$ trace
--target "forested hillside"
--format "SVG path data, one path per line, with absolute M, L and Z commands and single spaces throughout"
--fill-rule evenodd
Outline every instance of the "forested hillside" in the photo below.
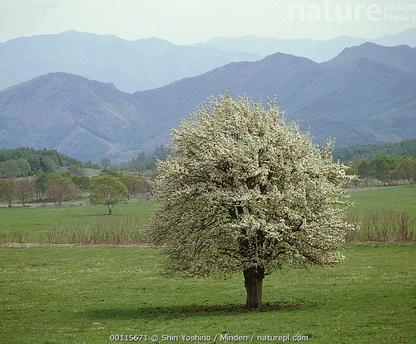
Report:
M 60 167 L 83 166 L 82 162 L 74 158 L 60 154 L 55 150 L 46 150 L 48 149 L 36 150 L 33 148 L 24 148 L 20 148 L 8 150 L 9 149 L 0 150 L 0 179 L 5 178 L 25 177 L 39 174 L 44 172 L 47 173 L 55 172 Z
M 378 155 L 383 156 L 394 155 L 405 156 L 410 158 L 412 157 L 416 159 L 416 139 L 411 140 L 407 140 L 396 143 L 385 144 L 367 145 L 357 145 L 344 148 L 334 148 L 333 155 L 334 159 L 338 159 L 345 162 L 350 161 L 353 157 L 364 160 L 369 161 Z

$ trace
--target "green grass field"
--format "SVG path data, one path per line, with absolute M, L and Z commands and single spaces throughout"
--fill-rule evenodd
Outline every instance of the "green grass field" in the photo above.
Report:
M 77 247 L 4 247 L 0 248 L 1 262 L 1 318 L 0 343 L 110 343 L 110 335 L 147 335 L 149 343 L 151 335 L 177 335 L 182 343 L 181 335 L 202 335 L 214 337 L 223 334 L 248 336 L 258 343 L 257 336 L 296 335 L 308 336 L 311 343 L 414 343 L 416 339 L 414 328 L 416 302 L 415 285 L 416 273 L 415 248 L 414 244 L 364 245 L 347 245 L 345 264 L 333 269 L 289 270 L 265 277 L 262 298 L 267 307 L 251 312 L 242 308 L 245 301 L 244 278 L 238 274 L 229 279 L 168 279 L 158 275 L 159 263 L 158 249 L 138 246 L 122 247 L 113 246 Z
M 86 206 L 62 206 L 32 207 L 28 208 L 16 207 L 9 208 L 5 207 L 0 207 L 0 216 L 1 220 L 0 227 L 0 232 L 9 233 L 13 231 L 29 234 L 25 242 L 38 242 L 40 236 L 47 235 L 56 228 L 60 228 L 66 230 L 70 230 L 75 227 L 76 222 L 81 223 L 85 225 L 93 223 L 97 217 L 102 217 L 109 220 L 117 221 L 121 219 L 130 217 L 136 219 L 143 226 L 153 212 L 154 208 L 154 201 L 148 201 L 146 202 L 132 202 L 125 204 L 118 204 L 114 206 L 112 216 L 107 215 L 107 207 L 102 205 Z
M 110 218 L 115 221 L 121 218 L 130 217 L 137 220 L 143 226 L 152 213 L 155 204 L 152 200 L 146 202 L 132 202 L 125 204 L 119 204 L 114 207 L 113 215 L 107 216 L 107 211 L 106 206 L 101 205 L 91 206 L 55 206 L 23 208 L 20 206 L 15 206 L 11 208 L 4 207 L 0 207 L 0 232 L 7 233 L 14 231 L 29 234 L 25 242 L 38 242 L 40 235 L 48 235 L 53 229 L 58 228 L 69 230 L 74 227 L 76 222 L 86 224 L 93 223 L 97 217 Z M 355 202 L 355 210 L 364 213 L 374 210 L 380 211 L 391 210 L 408 212 L 411 218 L 416 218 L 416 187 L 403 186 L 405 187 L 387 187 L 349 192 L 350 200 Z
M 245 302 L 245 289 L 242 275 L 236 275 L 229 279 L 166 279 L 159 274 L 160 262 L 159 249 L 145 246 L 0 246 L 0 306 L 1 318 L 0 343 L 111 343 L 110 335 L 118 335 L 118 341 L 126 341 L 126 335 L 144 335 L 151 344 L 151 335 L 158 335 L 161 343 L 163 335 L 178 336 L 178 342 L 184 342 L 181 336 L 210 336 L 212 344 L 216 335 L 218 344 L 225 335 L 242 335 L 259 343 L 258 336 L 308 336 L 310 343 L 416 343 L 415 323 L 416 309 L 416 247 L 414 243 L 402 244 L 345 244 L 345 263 L 333 269 L 287 270 L 265 277 L 263 289 L 263 309 L 251 311 L 242 308 Z M 128 217 L 135 218 L 142 226 L 154 210 L 154 202 L 133 202 L 115 206 L 112 216 L 106 215 L 106 206 L 44 207 L 30 208 L 0 207 L 0 232 L 20 231 L 28 233 L 27 242 L 37 242 L 38 238 L 57 227 L 70 231 L 76 223 L 90 224 L 100 218 L 115 221 Z M 360 212 L 389 210 L 406 211 L 416 217 L 416 187 L 395 187 L 349 193 Z
M 392 187 L 384 187 L 368 189 L 361 189 L 358 191 L 349 192 L 351 201 L 355 201 L 355 209 L 363 213 L 375 210 L 380 211 L 391 210 L 408 212 L 412 217 L 416 217 L 416 187 L 404 186 L 396 186 Z
M 349 220 L 360 224 L 360 230 L 357 232 L 347 234 L 348 241 L 361 242 L 373 241 L 380 242 L 389 242 L 394 241 L 402 242 L 416 239 L 416 187 L 401 186 L 399 187 L 383 187 L 349 192 L 350 200 L 355 201 L 355 207 L 348 212 Z

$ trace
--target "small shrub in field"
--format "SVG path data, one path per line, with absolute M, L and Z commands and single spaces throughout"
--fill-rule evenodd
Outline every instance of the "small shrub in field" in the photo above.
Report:
M 21 243 L 19 244 L 25 243 L 28 236 L 28 233 L 25 233 L 19 232 L 13 229 L 9 234 L 8 234 L 4 232 L 0 232 L 0 241 L 2 244 L 9 243 Z
M 118 219 L 113 219 L 98 217 L 96 217 L 92 224 L 86 224 L 81 221 L 75 221 L 74 228 L 69 230 L 60 228 L 56 224 L 55 227 L 48 235 L 41 237 L 40 243 L 55 244 L 95 245 L 104 244 L 112 244 L 121 245 L 142 243 L 142 239 L 140 229 L 140 224 L 138 220 L 135 220 L 129 217 Z
M 348 232 L 346 236 L 346 242 L 364 242 L 368 241 L 377 242 L 406 242 L 414 240 L 413 237 L 413 233 L 415 230 L 415 219 L 412 219 L 407 212 L 391 211 L 384 211 L 380 212 L 376 211 L 370 211 L 363 215 L 359 215 L 359 213 L 355 211 L 351 211 L 348 216 L 350 222 L 352 222 L 360 224 L 360 230 L 356 232 Z

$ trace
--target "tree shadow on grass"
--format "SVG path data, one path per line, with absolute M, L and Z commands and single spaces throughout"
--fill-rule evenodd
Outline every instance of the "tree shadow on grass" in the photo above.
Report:
M 272 303 L 264 304 L 262 308 L 254 309 L 246 309 L 243 304 L 226 304 L 205 306 L 201 305 L 175 306 L 161 307 L 155 305 L 132 308 L 117 308 L 89 310 L 84 313 L 86 317 L 94 319 L 154 319 L 174 319 L 179 318 L 208 316 L 237 315 L 244 313 L 260 313 L 282 311 L 299 311 L 313 307 L 311 303 L 307 304 L 303 302 L 294 303 L 292 302 L 284 302 L 280 303 Z
M 111 219 L 113 217 L 121 217 L 125 215 L 119 214 L 114 214 L 114 213 L 110 215 L 109 216 L 107 212 L 102 212 L 102 213 L 84 214 L 77 214 L 76 218 L 91 217 L 100 217 L 107 218 L 107 217 Z

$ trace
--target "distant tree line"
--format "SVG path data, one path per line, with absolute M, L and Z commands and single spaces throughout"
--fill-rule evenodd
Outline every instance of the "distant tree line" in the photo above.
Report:
M 55 149 L 50 150 L 44 149 L 40 150 L 36 150 L 33 148 L 25 148 L 21 147 L 16 149 L 6 149 L 0 150 L 0 180 L 6 178 L 12 178 L 33 176 L 45 173 L 54 173 L 61 167 L 67 168 L 75 174 L 83 167 L 98 168 L 100 167 L 91 163 L 84 163 L 74 158 L 58 153 Z
M 141 152 L 137 157 L 129 161 L 116 164 L 112 164 L 108 158 L 101 159 L 100 163 L 82 162 L 76 159 L 59 153 L 55 149 L 49 150 L 45 149 L 39 150 L 32 148 L 28 148 L 6 149 L 0 150 L 0 180 L 4 179 L 34 176 L 44 173 L 55 173 L 60 168 L 66 168 L 73 174 L 77 175 L 82 174 L 81 169 L 85 168 L 100 169 L 104 172 L 111 171 L 115 171 L 120 169 L 138 172 L 142 174 L 147 171 L 156 172 L 156 159 L 162 160 L 166 160 L 167 156 L 172 154 L 171 150 L 165 146 L 161 145 L 152 152 L 146 154 Z
M 359 179 L 364 182 L 364 186 L 368 186 L 371 179 L 377 180 L 386 185 L 386 184 L 391 185 L 408 183 L 412 186 L 416 181 L 416 161 L 405 156 L 399 156 L 397 153 L 389 156 L 382 156 L 378 155 L 369 161 L 355 157 L 351 159 L 352 166 L 346 173 L 353 175 L 358 175 Z
M 71 206 L 75 200 L 83 197 L 87 197 L 90 193 L 95 178 L 90 179 L 89 177 L 82 175 L 75 175 L 68 171 L 63 173 L 42 173 L 31 179 L 25 179 L 15 180 L 11 178 L 7 179 L 3 179 L 0 183 L 0 200 L 4 202 L 10 207 L 15 200 L 20 201 L 24 207 L 30 201 L 40 202 L 52 202 L 56 205 L 60 205 L 64 201 L 69 201 Z M 150 189 L 148 184 L 141 176 L 125 175 L 117 172 L 109 171 L 107 173 L 103 173 L 99 176 L 110 176 L 115 180 L 123 185 L 126 190 L 125 195 L 129 197 L 136 197 L 141 193 L 147 194 Z M 102 190 L 105 185 L 101 185 Z
M 336 161 L 338 159 L 345 162 L 350 161 L 355 157 L 365 160 L 368 162 L 377 156 L 388 156 L 396 154 L 400 156 L 413 157 L 414 161 L 416 158 L 416 139 L 408 140 L 397 143 L 384 144 L 362 145 L 353 146 L 345 148 L 335 148 L 333 152 L 333 156 Z

